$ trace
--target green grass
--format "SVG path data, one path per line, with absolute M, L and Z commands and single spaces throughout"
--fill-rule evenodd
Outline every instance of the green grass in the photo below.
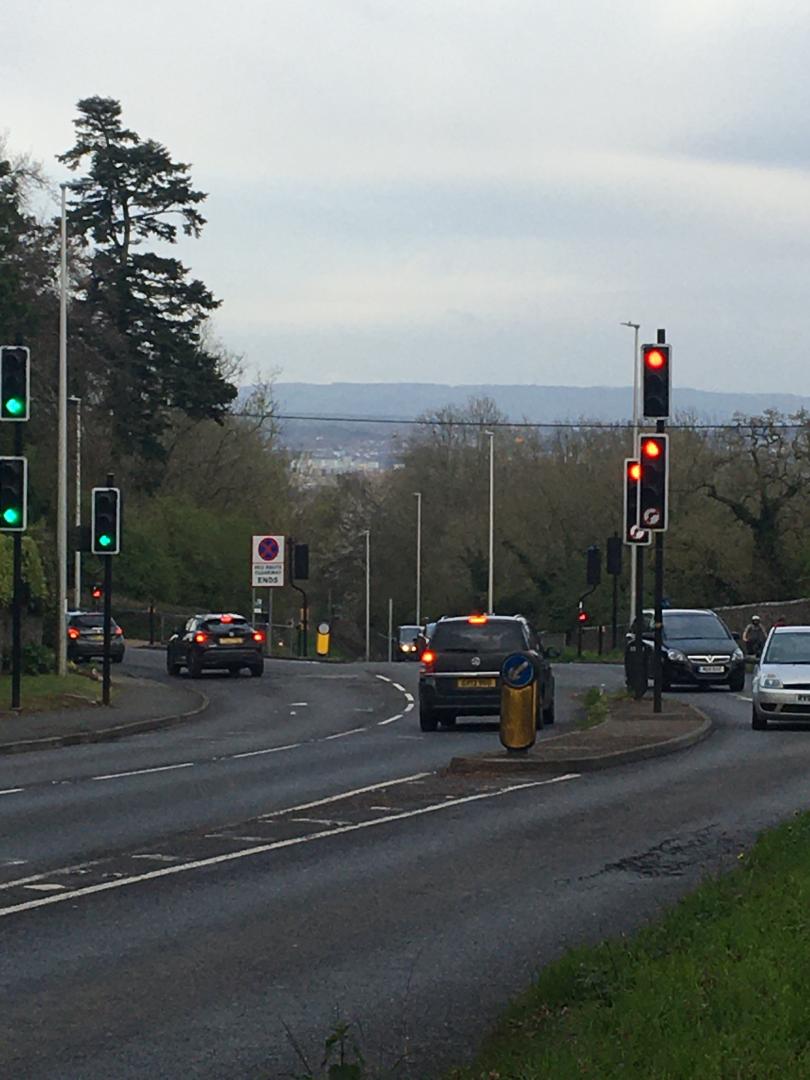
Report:
M 578 729 L 585 729 L 593 727 L 607 719 L 609 712 L 609 698 L 602 687 L 592 686 L 586 691 L 583 697 L 583 704 L 586 710 L 585 716 L 577 722 Z
M 21 700 L 22 708 L 29 711 L 40 711 L 85 706 L 100 700 L 101 684 L 81 675 L 70 673 L 63 678 L 56 675 L 39 675 L 33 676 L 23 675 L 21 681 Z M 10 710 L 11 690 L 11 675 L 0 676 L 0 711 Z
M 471 1067 L 453 1071 L 447 1080 L 571 1080 L 578 1077 L 609 1080 L 806 1080 L 810 1073 L 810 815 L 804 814 L 762 836 L 749 854 L 740 853 L 738 867 L 730 874 L 706 882 L 658 922 L 629 938 L 572 951 L 543 971 L 534 987 L 514 1003 Z

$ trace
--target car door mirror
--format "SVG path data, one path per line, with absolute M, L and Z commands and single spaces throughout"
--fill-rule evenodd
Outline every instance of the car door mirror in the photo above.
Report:
M 741 634 L 738 632 L 732 632 L 732 636 L 735 641 L 735 642 L 740 643 L 742 639 Z
M 559 650 L 555 647 L 552 646 L 545 649 L 545 656 L 549 659 L 558 659 L 561 654 Z

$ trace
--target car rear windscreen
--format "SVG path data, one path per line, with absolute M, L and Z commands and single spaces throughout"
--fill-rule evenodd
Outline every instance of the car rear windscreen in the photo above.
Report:
M 527 647 L 522 627 L 519 623 L 507 622 L 490 622 L 479 625 L 463 622 L 439 623 L 431 639 L 431 646 L 436 651 L 476 652 L 474 653 L 521 651 Z
M 83 615 L 72 616 L 69 624 L 80 629 L 99 628 L 103 628 L 103 616 L 101 613 L 95 614 L 92 613 Z M 110 624 L 115 628 L 116 624 L 113 619 Z
M 219 629 L 228 630 L 237 628 L 241 630 L 248 630 L 248 625 L 244 617 L 235 615 L 223 621 L 221 618 L 217 617 L 206 619 L 203 624 L 205 629 Z

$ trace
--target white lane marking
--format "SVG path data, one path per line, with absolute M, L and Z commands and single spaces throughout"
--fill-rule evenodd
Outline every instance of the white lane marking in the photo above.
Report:
M 110 774 L 95 776 L 90 778 L 91 780 L 102 781 L 119 778 L 161 772 L 185 768 L 194 766 L 195 762 L 177 763 L 176 764 L 131 771 L 114 774 Z
M 283 814 L 301 811 L 328 804 L 339 800 L 357 795 L 379 790 L 409 782 L 424 779 L 432 774 L 428 772 L 423 772 L 401 778 L 374 784 L 360 788 L 342 792 L 329 797 L 285 808 L 262 815 L 261 820 L 265 820 L 279 816 Z
M 407 704 L 404 710 L 404 713 L 410 712 L 414 707 L 414 702 L 409 702 L 411 703 Z
M 336 733 L 326 737 L 321 741 L 328 741 L 344 737 L 356 733 L 364 732 L 367 728 L 361 727 L 350 730 Z
M 30 875 L 23 878 L 9 881 L 0 884 L 0 890 L 6 890 L 26 885 L 31 882 L 42 881 L 57 874 L 63 874 L 77 872 L 83 873 L 87 871 L 97 864 L 100 860 L 94 860 L 89 862 L 60 868 L 56 870 Z
M 308 702 L 292 702 L 294 703 L 290 703 L 290 707 L 304 707 L 308 706 Z
M 738 699 L 745 702 L 751 703 L 753 699 L 751 697 L 747 697 L 743 695 L 737 695 Z
M 278 850 L 370 828 L 435 812 L 454 806 L 499 797 L 516 791 L 558 783 L 578 778 L 580 774 L 565 774 L 558 777 L 512 785 L 494 791 L 456 799 L 413 810 L 390 815 L 303 836 L 278 841 L 148 872 L 56 894 L 0 909 L 0 917 L 49 905 L 190 871 L 214 866 Z
M 297 713 L 294 709 L 290 711 L 290 716 L 297 716 Z
M 403 714 L 401 713 L 393 716 L 387 719 L 378 722 L 378 726 L 384 726 L 394 722 L 402 718 Z
M 414 702 L 414 698 L 413 695 L 406 691 L 405 696 L 406 700 L 410 702 Z
M 232 759 L 238 759 L 284 751 L 300 747 L 304 744 L 300 743 L 288 744 L 280 746 L 268 748 L 232 755 Z
M 388 677 L 386 676 L 381 674 L 377 674 L 376 677 L 377 678 L 381 680 L 390 683 L 393 681 Z
M 30 890 L 34 891 L 49 892 L 53 892 L 64 889 L 66 886 L 56 883 L 42 883 L 38 884 L 30 884 L 24 887 Z
M 407 694 L 407 692 L 404 687 L 401 684 L 394 682 L 392 684 L 394 688 L 395 688 L 403 693 Z
M 5 795 L 21 792 L 25 789 L 21 787 L 17 787 L 19 788 L 15 788 L 0 790 L 0 796 Z

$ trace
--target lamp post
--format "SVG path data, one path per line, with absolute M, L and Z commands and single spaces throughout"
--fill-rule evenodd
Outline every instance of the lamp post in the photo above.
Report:
M 416 614 L 415 619 L 416 625 L 421 626 L 421 541 L 422 519 L 422 492 L 413 492 L 417 502 L 417 519 L 416 566 Z
M 76 528 L 76 549 L 74 553 L 74 610 L 81 610 L 81 565 L 82 561 L 79 537 L 81 522 L 81 449 L 82 435 L 81 412 L 82 398 L 72 395 L 67 399 L 76 408 L 75 441 L 76 469 L 75 474 L 75 506 L 74 521 Z
M 67 604 L 67 380 L 67 234 L 66 197 L 67 183 L 61 185 L 61 236 L 60 293 L 57 434 L 57 517 L 56 528 L 57 550 L 57 613 L 58 621 L 57 644 L 57 674 L 64 677 L 67 671 L 67 641 L 64 623 Z
M 370 659 L 370 529 L 364 530 L 365 540 L 365 562 L 366 584 L 365 625 L 365 659 L 368 663 Z
M 494 591 L 494 435 L 494 431 L 486 430 L 485 434 L 489 437 L 489 541 L 488 548 L 489 552 L 488 559 L 488 601 L 487 610 L 491 615 L 494 611 L 493 595 Z
M 634 332 L 633 363 L 633 436 L 632 457 L 636 456 L 638 448 L 639 414 L 639 333 L 640 325 L 630 321 L 626 321 L 619 324 L 632 328 Z M 631 583 L 630 588 L 630 622 L 635 617 L 636 605 L 638 554 L 639 550 L 638 545 L 632 544 L 630 554 Z

